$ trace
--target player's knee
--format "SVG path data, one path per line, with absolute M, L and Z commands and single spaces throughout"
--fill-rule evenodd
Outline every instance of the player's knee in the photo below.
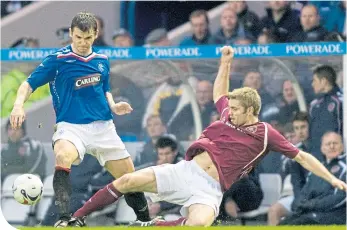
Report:
M 119 178 L 119 179 L 114 182 L 115 187 L 121 192 L 124 193 L 133 192 L 132 189 L 136 187 L 136 182 L 134 176 L 131 174 L 124 174 L 124 175 Z
M 55 155 L 56 165 L 58 166 L 67 167 L 71 167 L 72 163 L 73 163 L 74 159 L 71 158 L 71 154 L 69 153 L 68 149 L 61 148 L 57 151 L 55 151 Z
M 192 218 L 188 218 L 185 224 L 185 225 L 190 226 L 202 226 L 207 227 L 211 225 L 212 223 L 210 222 L 212 221 L 207 218 L 206 219 L 201 217 L 196 216 Z

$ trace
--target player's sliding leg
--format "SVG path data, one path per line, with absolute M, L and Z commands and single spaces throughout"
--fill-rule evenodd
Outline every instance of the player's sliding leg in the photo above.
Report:
M 126 174 L 121 177 L 100 190 L 85 203 L 82 208 L 76 211 L 73 216 L 79 218 L 86 216 L 97 210 L 101 209 L 113 203 L 119 199 L 123 194 L 129 193 L 140 192 L 144 192 L 157 193 L 157 187 L 156 178 L 154 172 L 152 168 L 147 168 L 132 173 Z
M 53 187 L 55 195 L 55 199 L 59 209 L 59 219 L 54 226 L 57 227 L 66 227 L 71 217 L 69 212 L 70 206 L 71 185 L 69 176 L 70 172 L 71 165 L 78 157 L 78 152 L 75 146 L 70 142 L 66 140 L 59 140 L 54 143 L 55 163 L 55 171 L 53 179 Z
M 216 211 L 210 206 L 202 204 L 194 204 L 189 207 L 188 213 L 188 217 L 185 223 L 185 225 L 190 226 L 211 226 L 215 219 L 215 217 L 219 214 L 214 212 Z
M 159 219 L 155 219 L 151 221 L 145 222 L 135 221 L 131 226 L 147 227 L 152 226 L 185 226 L 183 225 L 190 226 L 206 226 L 204 227 L 210 226 L 213 222 L 216 216 L 215 214 L 215 210 L 210 206 L 202 204 L 194 204 L 189 207 L 188 212 L 188 216 L 187 218 L 183 217 L 173 221 L 164 221 Z
M 134 211 L 136 215 L 138 220 L 143 221 L 150 221 L 149 211 L 147 201 L 143 192 L 136 192 L 134 193 L 128 193 L 124 195 L 125 197 L 126 202 Z M 134 172 L 135 170 L 133 163 L 130 157 L 124 159 L 107 161 L 105 165 L 105 167 L 110 173 L 110 174 L 114 176 L 114 178 L 119 178 L 125 174 L 128 173 Z

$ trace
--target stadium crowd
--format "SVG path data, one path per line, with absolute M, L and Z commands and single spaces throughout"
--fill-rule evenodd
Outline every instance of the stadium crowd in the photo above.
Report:
M 302 90 L 307 112 L 300 111 L 299 99 L 294 82 L 285 77 L 274 77 L 281 74 L 272 62 L 265 63 L 255 60 L 234 60 L 231 73 L 231 89 L 247 86 L 255 89 L 259 92 L 263 104 L 260 115 L 261 120 L 270 123 L 293 144 L 317 157 L 338 178 L 346 178 L 346 162 L 342 136 L 343 118 L 342 103 L 343 81 L 341 60 L 333 63 L 326 59 L 313 58 L 303 63 L 292 61 L 286 63 L 294 74 Z M 123 138 L 131 137 L 136 141 L 146 142 L 134 160 L 136 169 L 155 165 L 176 163 L 184 158 L 184 147 L 180 143 L 196 139 L 193 110 L 189 91 L 194 91 L 203 129 L 219 118 L 213 100 L 213 81 L 216 73 L 198 75 L 200 67 L 188 62 L 178 61 L 174 64 L 185 74 L 191 88 L 187 88 L 185 83 L 180 77 L 172 76 L 158 83 L 150 93 L 144 92 L 133 80 L 111 72 L 111 86 L 115 101 L 127 101 L 133 106 L 134 112 L 127 116 L 114 116 L 118 134 Z M 191 36 L 185 37 L 178 45 L 169 40 L 166 28 L 156 28 L 146 36 L 144 46 L 168 46 L 175 45 L 184 46 L 207 45 L 236 45 L 333 41 L 345 41 L 346 35 L 345 15 L 346 9 L 346 1 L 338 2 L 333 1 L 328 5 L 318 1 L 300 1 L 302 9 L 293 9 L 290 1 L 269 1 L 266 15 L 262 18 L 248 9 L 247 1 L 230 1 L 220 15 L 220 28 L 214 35 L 210 31 L 209 18 L 206 10 L 194 9 L 190 15 Z M 245 213 L 258 209 L 261 205 L 264 196 L 259 176 L 264 173 L 275 173 L 280 175 L 283 182 L 289 177 L 292 188 L 289 194 L 285 194 L 269 208 L 266 217 L 269 225 L 346 224 L 346 193 L 336 190 L 328 184 L 305 170 L 296 163 L 276 153 L 270 153 L 258 167 L 251 172 L 249 176 L 237 182 L 225 193 L 216 223 L 234 224 L 235 220 L 243 218 Z M 26 134 L 24 125 L 22 130 L 13 130 L 7 125 L 8 141 L 7 147 L 1 150 L 1 164 L 2 182 L 8 174 L 28 172 L 38 174 L 43 178 L 47 175 L 42 165 L 47 163 L 40 143 L 29 138 Z M 99 165 L 96 159 L 87 155 L 83 162 L 72 171 L 70 178 L 73 182 L 71 209 L 72 214 L 99 189 L 112 181 L 112 176 Z M 99 36 L 94 46 L 132 47 L 135 43 L 133 36 L 122 27 L 113 32 L 113 44 L 106 44 L 103 31 L 104 25 L 102 18 L 98 17 Z M 165 202 L 149 203 L 151 217 L 161 215 L 166 216 L 179 215 L 179 207 Z M 39 48 L 39 42 L 36 38 L 24 37 L 13 43 L 12 48 Z M 53 199 L 41 225 L 51 225 L 55 224 L 57 208 Z M 56 32 L 62 46 L 70 43 L 68 27 L 61 27 Z M 112 219 L 116 211 L 113 207 L 102 214 Z M 14 12 L 14 6 L 8 5 L 5 11 Z M 148 98 L 148 103 L 144 102 L 144 98 Z

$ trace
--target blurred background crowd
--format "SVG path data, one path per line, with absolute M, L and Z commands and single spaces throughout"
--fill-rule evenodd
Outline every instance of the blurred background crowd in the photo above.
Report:
M 314 42 L 343 42 L 346 38 L 346 1 L 269 1 L 260 3 L 247 1 L 209 2 L 120 2 L 120 28 L 106 29 L 107 22 L 102 15 L 98 15 L 99 38 L 94 44 L 99 47 L 166 46 L 233 45 Z M 184 158 L 184 152 L 190 142 L 198 137 L 200 131 L 219 118 L 213 100 L 213 82 L 218 69 L 218 60 L 182 60 L 171 61 L 111 61 L 111 83 L 112 93 L 116 101 L 125 101 L 131 104 L 134 110 L 130 115 L 113 117 L 117 130 L 133 158 L 136 169 L 167 163 L 176 163 Z M 346 178 L 346 164 L 343 140 L 343 56 L 234 59 L 230 79 L 230 89 L 247 86 L 258 90 L 262 100 L 260 119 L 270 123 L 291 142 L 321 160 L 330 171 L 339 178 Z M 19 62 L 15 63 L 2 63 L 1 89 L 2 144 L 1 148 L 2 212 L 11 224 L 37 225 L 53 225 L 57 218 L 51 182 L 54 165 L 50 139 L 53 132 L 54 116 L 50 102 L 48 86 L 43 87 L 35 92 L 27 105 L 28 111 L 26 124 L 19 130 L 12 130 L 7 120 L 12 107 L 16 91 L 21 81 L 25 80 L 38 63 Z M 262 162 L 249 176 L 234 184 L 225 194 L 216 224 L 243 224 L 252 223 L 273 225 L 282 224 L 346 224 L 346 194 L 336 190 L 279 153 L 269 153 Z M 112 181 L 112 177 L 99 165 L 96 159 L 87 155 L 81 164 L 72 169 L 71 177 L 73 192 L 70 209 L 73 213 L 100 188 Z M 14 174 L 31 173 L 40 175 L 47 188 L 39 205 L 25 208 L 16 206 L 6 188 L 13 180 Z M 88 225 L 110 225 L 127 223 L 135 217 L 122 199 L 118 204 L 113 205 L 92 215 L 88 220 Z M 20 14 L 40 3 L 35 1 L 1 1 L 1 20 Z M 179 206 L 163 202 L 149 203 L 152 216 L 161 215 L 168 219 L 179 217 Z M 40 48 L 42 41 L 36 36 L 14 37 L 6 48 Z M 68 24 L 55 28 L 56 46 L 64 46 L 70 43 Z M 172 39 L 172 32 L 184 27 L 188 27 L 188 36 Z M 217 23 L 211 25 L 212 16 Z M 19 210 L 24 210 L 22 215 L 18 215 Z M 113 34 L 109 38 L 104 34 Z

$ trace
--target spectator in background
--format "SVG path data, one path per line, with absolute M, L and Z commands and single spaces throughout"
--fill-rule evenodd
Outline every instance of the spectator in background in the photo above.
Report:
M 213 111 L 210 116 L 210 124 L 211 124 L 216 121 L 220 119 L 220 115 L 219 115 L 218 111 Z
M 341 90 L 343 93 L 343 84 L 344 78 L 343 80 L 344 76 L 343 71 L 342 69 L 341 72 L 340 70 L 337 76 L 337 80 L 336 81 L 337 85 Z
M 337 190 L 328 183 L 312 173 L 310 173 L 305 184 L 298 195 L 294 200 L 292 206 L 293 213 L 282 221 L 278 225 L 346 225 L 346 193 L 343 191 Z M 327 132 L 322 136 L 321 150 L 324 156 L 323 164 L 335 177 L 345 180 L 346 176 L 346 157 L 344 153 L 344 149 L 342 137 L 340 134 L 333 132 Z
M 273 109 L 273 104 L 275 101 L 269 93 L 262 87 L 263 81 L 262 82 L 262 77 L 259 71 L 254 70 L 249 72 L 245 75 L 243 83 L 243 87 L 249 87 L 257 90 L 261 98 L 262 102 L 262 107 L 260 113 L 261 121 L 269 109 Z
M 299 19 L 295 11 L 291 9 L 289 1 L 281 1 L 273 0 L 269 2 L 269 8 L 267 8 L 267 16 L 262 18 L 262 22 L 263 28 L 273 31 L 282 43 L 290 41 L 294 34 L 300 31 L 300 24 Z
M 311 102 L 309 111 L 310 117 L 310 135 L 312 146 L 312 153 L 315 154 L 318 159 L 321 156 L 319 147 L 321 142 L 321 139 L 324 134 L 329 131 L 333 131 L 338 133 L 342 135 L 343 123 L 343 114 L 342 93 L 336 83 L 336 73 L 334 69 L 330 66 L 326 65 L 322 65 L 315 68 L 313 72 L 313 77 L 312 86 L 314 91 L 316 95 L 316 99 Z
M 121 101 L 129 103 L 133 109 L 132 113 L 123 116 L 117 115 L 113 115 L 113 120 L 117 128 L 117 132 L 120 137 L 125 141 L 130 138 L 135 141 L 141 134 L 142 128 L 142 124 L 141 120 L 145 109 L 145 102 L 142 89 L 138 87 L 135 83 L 128 78 L 123 76 L 124 75 L 117 74 L 111 71 L 110 74 L 110 79 L 111 93 L 116 104 Z
M 94 41 L 93 45 L 97 47 L 104 47 L 109 45 L 104 41 L 104 34 L 105 32 L 104 27 L 104 23 L 103 19 L 99 16 L 94 16 L 96 17 L 98 33 L 97 39 Z
M 112 41 L 113 39 L 113 46 L 116 47 L 129 47 L 134 46 L 134 42 L 133 38 L 130 33 L 126 30 L 122 28 L 121 28 L 117 30 L 113 33 Z
M 213 86 L 211 82 L 204 80 L 198 82 L 196 89 L 196 99 L 200 113 L 200 116 L 202 124 L 202 129 L 205 129 L 210 123 L 210 117 L 212 112 L 216 110 L 215 106 L 213 102 Z M 175 134 L 178 140 L 192 140 L 195 138 L 193 134 L 194 134 L 194 122 L 193 111 L 191 103 L 185 106 L 175 118 L 168 127 L 169 132 Z
M 323 26 L 330 32 L 337 32 L 344 35 L 346 38 L 346 32 L 347 34 L 346 27 L 346 4 L 347 4 L 346 0 L 339 2 L 339 5 L 333 7 L 329 16 L 325 18 Z
M 238 18 L 236 12 L 228 7 L 222 11 L 222 12 L 220 20 L 221 26 L 221 27 L 211 38 L 210 44 L 218 44 L 229 45 L 234 44 L 234 43 L 237 39 L 244 38 L 253 38 L 251 34 L 247 32 L 242 24 L 238 22 Z
M 174 63 L 180 71 L 179 75 L 178 73 L 169 73 L 169 78 L 163 83 L 156 88 L 156 91 L 152 95 L 148 103 L 143 119 L 143 127 L 146 120 L 148 116 L 152 114 L 159 115 L 163 123 L 168 127 L 177 115 L 185 106 L 191 102 L 191 88 L 195 89 L 196 83 L 196 78 L 189 75 L 190 68 L 189 63 L 182 61 Z M 190 86 L 184 84 L 182 78 L 188 78 L 187 80 Z
M 296 94 L 294 90 L 292 82 L 290 80 L 286 80 L 283 82 L 282 89 L 282 97 L 279 103 L 279 121 L 281 124 L 285 124 L 288 122 L 290 122 L 292 117 L 299 111 L 299 107 Z
M 257 42 L 258 44 L 263 45 L 269 44 L 278 43 L 279 41 L 278 37 L 276 36 L 274 32 L 266 29 L 264 29 L 260 34 L 258 37 Z
M 283 174 L 291 174 L 291 183 L 293 187 L 293 195 L 281 198 L 280 200 L 271 206 L 268 212 L 268 225 L 274 226 L 278 224 L 282 218 L 291 214 L 293 209 L 291 207 L 294 199 L 300 195 L 300 192 L 306 182 L 306 178 L 308 171 L 295 161 L 285 158 L 283 161 Z M 308 114 L 303 112 L 298 112 L 294 117 L 292 124 L 293 126 L 296 138 L 299 142 L 295 145 L 300 149 L 306 152 L 310 152 L 309 135 L 309 125 Z
M 145 46 L 149 47 L 154 46 L 152 47 L 159 46 L 171 46 L 172 44 L 170 40 L 168 38 L 167 30 L 163 28 L 159 28 L 154 30 L 153 30 L 146 36 L 145 41 Z
M 14 42 L 10 47 L 11 48 L 39 48 L 39 40 L 35 38 L 31 37 L 23 37 Z
M 16 12 L 20 10 L 24 7 L 28 5 L 34 1 L 23 1 L 15 0 L 17 1 L 11 0 L 13 1 L 1 1 L 1 17 L 3 17 Z
M 155 163 L 157 159 L 157 155 L 155 147 L 156 143 L 160 136 L 162 136 L 165 132 L 166 134 L 166 128 L 161 119 L 159 115 L 152 115 L 147 118 L 146 126 L 146 130 L 148 135 L 150 139 L 145 144 L 141 153 L 137 154 L 136 158 L 134 162 L 135 167 L 139 167 L 144 168 Z
M 194 35 L 185 38 L 181 41 L 180 46 L 186 46 L 203 45 L 208 44 L 209 40 L 211 36 L 209 29 L 209 20 L 207 12 L 204 10 L 194 10 L 190 15 L 189 19 L 191 26 L 192 34 Z
M 260 205 L 263 199 L 263 193 L 260 185 L 259 178 L 259 172 L 257 168 L 256 168 L 248 175 L 237 181 L 233 184 L 229 190 L 224 193 L 220 208 L 220 212 L 217 220 L 227 221 L 228 220 L 237 218 L 239 212 L 248 212 L 257 209 Z
M 63 27 L 56 30 L 56 35 L 58 39 L 60 42 L 61 46 L 66 46 L 71 44 L 72 42 L 69 32 L 69 27 Z
M 292 39 L 293 42 L 309 42 L 324 41 L 326 38 L 328 33 L 320 24 L 320 17 L 318 9 L 313 5 L 308 5 L 304 6 L 301 11 L 300 20 L 302 30 L 293 36 Z
M 8 141 L 6 146 L 2 146 L 1 153 L 1 180 L 3 181 L 5 177 L 11 174 L 23 174 L 27 173 L 39 175 L 42 180 L 46 175 L 46 166 L 47 158 L 44 152 L 44 149 L 41 142 L 33 140 L 27 136 L 26 129 L 26 123 L 24 122 L 20 129 L 12 129 L 9 119 L 6 124 L 6 128 L 8 137 Z
M 260 21 L 258 15 L 248 9 L 247 1 L 243 0 L 239 0 L 237 1 L 230 1 L 227 6 L 231 9 L 236 11 L 239 23 L 243 26 L 248 33 L 252 34 L 252 38 L 257 38 L 262 29 Z
M 258 60 L 250 59 L 234 59 L 231 65 L 231 74 L 229 82 L 230 86 L 230 90 L 236 89 L 241 87 L 243 83 L 244 77 L 250 70 L 257 69 L 258 64 Z M 250 45 L 253 41 L 247 38 L 239 38 L 235 40 L 234 45 Z
M 176 138 L 172 135 L 164 135 L 157 140 L 155 147 L 158 154 L 158 158 L 156 164 L 156 165 L 171 164 L 175 164 L 184 159 L 179 153 L 178 144 Z M 153 218 L 159 215 L 164 216 L 168 214 L 174 214 L 179 215 L 181 206 L 164 201 L 160 201 L 155 203 L 149 202 L 149 210 L 151 218 Z
M 280 129 L 283 134 L 284 137 L 291 143 L 295 145 L 296 144 L 299 142 L 297 139 L 296 135 L 294 131 L 294 128 L 290 120 L 285 124 L 283 125 L 281 129 Z

